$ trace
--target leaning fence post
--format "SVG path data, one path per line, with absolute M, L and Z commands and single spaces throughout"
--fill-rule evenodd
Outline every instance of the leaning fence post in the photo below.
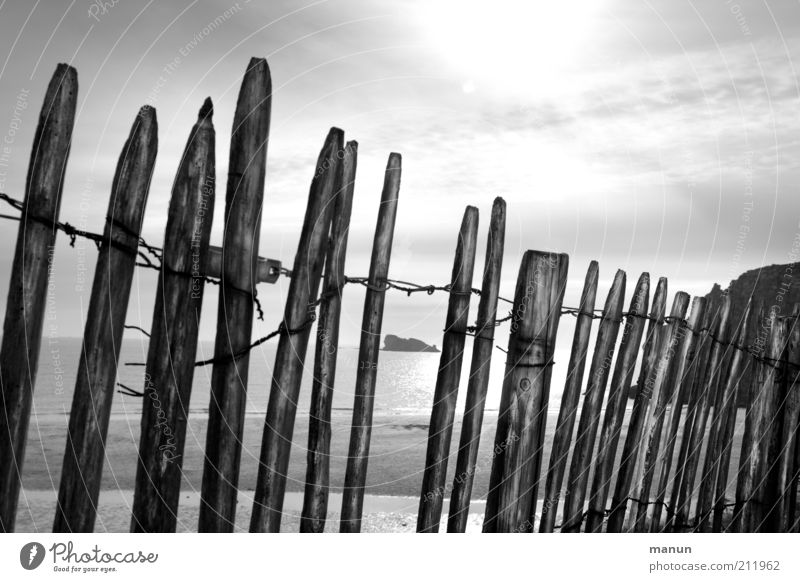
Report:
M 202 532 L 231 532 L 234 526 L 249 363 L 249 347 L 251 340 L 259 243 L 270 121 L 272 88 L 268 64 L 264 58 L 252 58 L 249 63 L 239 92 L 232 130 L 227 184 L 218 311 L 204 464 L 198 530 Z
M 71 411 L 54 526 L 54 533 L 74 532 L 89 532 L 93 530 L 105 456 L 105 445 L 125 320 L 137 257 L 141 226 L 157 150 L 157 125 L 155 109 L 146 105 L 139 112 L 120 156 L 113 182 L 103 240 L 98 256 L 89 306 Z
M 696 403 L 694 414 L 687 419 L 681 449 L 681 458 L 683 462 L 679 462 L 676 481 L 671 502 L 674 514 L 673 531 L 688 531 L 692 528 L 688 523 L 691 501 L 694 496 L 696 476 L 711 404 L 716 398 L 722 373 L 722 362 L 726 345 L 730 342 L 729 322 L 731 306 L 730 296 L 724 295 L 719 308 L 715 309 L 713 325 L 704 333 L 708 357 L 703 361 L 704 367 L 696 370 L 696 379 L 693 399 Z M 710 448 L 710 437 L 706 449 Z
M 331 128 L 317 160 L 317 168 L 311 184 L 306 213 L 295 260 L 274 365 L 268 406 L 263 434 L 258 475 L 250 527 L 251 532 L 279 532 L 281 520 L 297 404 L 312 323 L 314 319 L 334 203 L 335 189 L 342 179 L 342 167 L 338 157 L 344 149 L 344 135 L 341 129 Z
M 540 523 L 540 532 L 549 533 L 554 530 L 563 481 L 566 468 L 583 380 L 596 299 L 598 276 L 598 262 L 591 261 L 585 280 L 579 307 L 565 385 L 552 445 Z
M 476 250 L 479 214 L 477 208 L 468 205 L 465 211 L 459 233 L 450 285 L 448 306 L 441 354 L 433 401 L 417 522 L 417 533 L 438 533 L 441 517 L 450 447 L 467 330 Z
M 670 394 L 669 377 L 676 350 L 681 340 L 682 327 L 685 323 L 684 318 L 690 297 L 684 292 L 677 292 L 674 298 L 667 326 L 660 330 L 658 341 L 653 345 L 657 355 L 644 386 L 640 389 L 651 395 L 649 399 L 652 403 L 646 414 L 642 429 L 641 454 L 638 460 L 633 483 L 632 499 L 636 501 L 632 507 L 629 517 L 629 529 L 638 532 L 646 531 L 650 489 L 655 472 L 655 465 L 658 454 L 666 409 Z
M 636 287 L 628 311 L 606 405 L 606 409 L 595 461 L 585 532 L 600 532 L 606 514 L 605 506 L 610 486 L 619 438 L 622 428 L 626 406 L 642 338 L 649 304 L 649 273 L 642 273 Z
M 487 243 L 481 295 L 478 311 L 466 400 L 448 519 L 447 532 L 463 533 L 466 529 L 477 458 L 490 373 L 491 358 L 494 347 L 494 337 L 505 236 L 506 205 L 504 200 L 499 197 L 494 200 Z
M 667 279 L 662 277 L 658 282 L 653 298 L 642 355 L 642 363 L 625 441 L 623 448 L 606 532 L 613 533 L 621 532 L 624 522 L 628 498 L 631 493 L 631 487 L 638 460 L 642 449 L 642 434 L 645 419 L 650 409 L 652 392 L 645 387 L 654 367 L 658 350 L 658 340 L 664 321 L 667 290 Z
M 601 318 L 586 390 L 581 411 L 568 479 L 564 505 L 564 513 L 561 533 L 579 532 L 583 521 L 584 504 L 602 404 L 608 380 L 608 372 L 612 362 L 620 324 L 626 283 L 626 273 L 618 269 L 608 295 Z
M 12 532 L 14 528 L 32 399 L 38 363 L 53 248 L 55 243 L 63 185 L 63 179 L 69 154 L 77 97 L 77 71 L 68 65 L 59 64 L 48 85 L 34 138 L 27 176 L 24 201 L 9 285 L 0 362 L 0 532 Z
M 665 418 L 666 435 L 661 462 L 659 479 L 650 527 L 652 532 L 661 531 L 661 514 L 667 498 L 674 451 L 683 410 L 683 403 L 686 399 L 686 395 L 691 388 L 693 378 L 689 371 L 691 356 L 694 352 L 697 334 L 705 313 L 706 301 L 705 297 L 695 297 L 692 302 L 691 311 L 677 351 L 675 367 L 672 373 L 673 384 L 668 413 Z
M 725 497 L 727 489 L 729 469 L 732 450 L 732 441 L 735 428 L 738 405 L 738 391 L 749 390 L 749 386 L 741 385 L 741 379 L 746 376 L 747 369 L 751 361 L 750 354 L 745 352 L 749 342 L 752 315 L 754 311 L 752 303 L 748 303 L 736 336 L 736 341 L 732 348 L 732 355 L 724 379 L 722 395 L 718 401 L 720 405 L 720 420 L 712 451 L 708 453 L 714 464 L 709 472 L 709 485 L 712 497 L 707 511 L 713 511 L 712 531 L 721 532 L 725 508 Z M 696 520 L 701 531 L 709 515 L 700 513 L 700 507 L 698 507 L 698 516 Z
M 198 339 L 198 333 L 205 280 L 204 274 L 213 217 L 215 188 L 215 133 L 212 121 L 213 110 L 211 100 L 206 99 L 188 139 L 173 185 L 162 255 L 162 269 L 159 276 L 148 350 L 142 410 L 141 431 L 131 526 L 131 532 L 174 532 L 176 528 L 182 473 L 184 445 Z
M 353 415 L 342 504 L 340 531 L 344 533 L 360 533 L 364 492 L 367 473 L 378 359 L 380 347 L 382 320 L 396 214 L 401 174 L 401 155 L 392 153 L 387 164 L 373 247 L 364 308 L 359 356 L 359 360 L 363 365 L 357 370 Z
M 778 501 L 777 490 L 779 439 L 782 433 L 782 416 L 778 413 L 782 399 L 781 388 L 784 364 L 782 360 L 785 344 L 786 321 L 771 312 L 767 348 L 763 358 L 759 363 L 758 383 L 756 387 L 754 412 L 753 445 L 748 467 L 750 473 L 749 482 L 751 486 L 750 495 L 744 498 L 740 531 L 749 533 L 777 531 L 778 522 L 775 510 Z
M 343 287 L 345 283 L 344 269 L 357 163 L 357 142 L 349 141 L 344 149 L 341 175 L 337 174 L 338 183 L 335 188 L 335 204 L 325 265 L 325 276 L 319 311 L 309 420 L 306 483 L 300 526 L 300 531 L 306 533 L 320 533 L 324 531 L 328 506 L 331 426 L 331 411 L 338 349 L 339 327 Z
M 796 463 L 798 443 L 798 426 L 800 419 L 800 360 L 800 304 L 796 304 L 789 322 L 787 333 L 786 360 L 786 372 L 783 382 L 783 390 L 785 397 L 783 408 L 783 431 L 781 437 L 782 446 L 779 451 L 778 474 L 776 489 L 779 497 L 775 512 L 778 517 L 778 531 L 783 532 L 791 531 L 795 521 L 797 495 L 798 475 L 800 468 Z
M 540 476 L 536 472 L 536 458 L 541 450 L 541 425 L 546 421 L 547 406 L 546 399 L 549 377 L 546 371 L 553 363 L 553 351 L 565 286 L 568 263 L 568 255 L 527 251 L 523 257 L 516 288 L 505 375 L 499 411 L 489 492 L 483 529 L 487 532 L 522 532 L 532 530 L 532 524 L 528 523 L 533 505 L 533 489 Z

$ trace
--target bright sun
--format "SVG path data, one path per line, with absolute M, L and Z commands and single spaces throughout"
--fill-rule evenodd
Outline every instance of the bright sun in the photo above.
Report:
M 589 34 L 602 2 L 598 0 L 545 1 L 539 0 L 426 0 L 421 4 L 420 15 L 431 43 L 463 79 L 465 90 L 491 90 L 521 94 L 542 93 L 548 84 L 557 80 L 560 72 L 575 61 L 582 51 L 590 51 L 592 45 Z

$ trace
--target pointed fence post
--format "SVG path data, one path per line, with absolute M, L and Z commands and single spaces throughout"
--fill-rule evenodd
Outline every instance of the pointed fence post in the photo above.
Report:
M 300 529 L 304 533 L 323 533 L 325 528 L 329 491 L 331 420 L 331 411 L 338 350 L 339 326 L 343 288 L 345 281 L 344 271 L 357 161 L 357 142 L 349 141 L 344 149 L 343 176 L 335 191 L 334 214 L 325 265 L 325 278 L 319 311 L 309 425 L 306 482 Z
M 105 448 L 125 320 L 137 257 L 142 222 L 157 150 L 157 125 L 155 109 L 147 105 L 140 110 L 135 120 L 118 162 L 113 182 L 103 240 L 99 251 L 90 300 L 70 418 L 53 531 L 57 533 L 84 533 L 93 531 L 105 457 Z
M 598 262 L 592 261 L 587 272 L 580 302 L 568 368 L 566 381 L 553 440 L 540 523 L 540 532 L 549 533 L 554 530 L 563 480 L 565 475 L 577 410 L 580 398 L 592 324 L 595 316 L 594 312 L 598 279 Z
M 296 255 L 274 365 L 268 406 L 263 434 L 259 468 L 250 526 L 250 532 L 279 532 L 281 520 L 297 404 L 308 345 L 325 257 L 337 186 L 342 183 L 342 165 L 339 158 L 344 149 L 344 134 L 339 128 L 331 128 L 318 158 L 317 167 L 310 189 L 304 222 Z
M 232 532 L 235 522 L 247 386 L 257 270 L 259 238 L 264 190 L 271 109 L 272 87 L 269 69 L 265 59 L 253 58 L 249 63 L 240 88 L 232 129 L 226 195 L 220 286 L 211 388 L 198 528 L 200 532 Z
M 359 355 L 359 360 L 362 364 L 357 371 L 353 415 L 342 504 L 340 529 L 342 533 L 360 533 L 368 463 L 374 404 L 374 398 L 385 296 L 397 208 L 401 173 L 401 155 L 392 152 L 387 164 L 371 259 L 367 290 L 365 299 Z
M 206 99 L 183 152 L 173 186 L 167 221 L 162 259 L 162 269 L 159 275 L 146 367 L 139 450 L 131 525 L 131 532 L 175 532 L 180 494 L 186 429 L 197 352 L 198 334 L 205 281 L 204 276 L 213 217 L 215 194 L 215 133 L 212 121 L 213 109 L 211 99 Z
M 649 412 L 652 394 L 651 390 L 646 389 L 648 379 L 655 365 L 658 348 L 658 339 L 664 323 L 667 289 L 667 279 L 662 277 L 657 284 L 649 317 L 642 357 L 642 363 L 638 379 L 637 388 L 625 441 L 623 447 L 607 528 L 608 533 L 617 533 L 622 531 L 628 500 L 631 494 L 631 488 L 635 470 L 642 451 L 642 435 L 645 419 Z
M 40 349 L 47 296 L 48 283 L 57 231 L 53 223 L 58 222 L 63 186 L 63 180 L 69 155 L 77 98 L 78 83 L 75 68 L 59 63 L 48 85 L 35 134 L 29 163 L 24 202 L 10 278 L 0 358 L 0 534 L 14 531 L 26 442 Z
M 618 270 L 608 294 L 601 318 L 587 386 L 581 411 L 576 439 L 571 462 L 564 505 L 564 514 L 561 533 L 578 533 L 583 523 L 584 505 L 596 438 L 600 419 L 601 407 L 609 377 L 608 371 L 613 359 L 621 318 L 626 282 L 626 275 L 624 271 Z
M 499 197 L 494 200 L 487 243 L 482 285 L 476 327 L 463 421 L 449 511 L 447 532 L 462 533 L 466 530 L 470 501 L 475 472 L 486 398 L 490 376 L 491 359 L 494 346 L 494 338 L 503 256 L 505 233 L 506 205 L 504 200 Z
M 600 532 L 606 512 L 606 502 L 610 488 L 618 443 L 623 423 L 626 406 L 644 330 L 649 302 L 649 273 L 643 273 L 640 277 L 630 304 L 609 391 L 604 420 L 594 464 L 594 472 L 592 480 L 592 489 L 586 523 L 586 532 Z
M 463 216 L 456 249 L 450 287 L 450 293 L 439 367 L 435 389 L 427 442 L 426 461 L 423 476 L 417 523 L 417 533 L 438 533 L 441 518 L 454 418 L 469 316 L 479 217 L 477 208 L 468 205 Z

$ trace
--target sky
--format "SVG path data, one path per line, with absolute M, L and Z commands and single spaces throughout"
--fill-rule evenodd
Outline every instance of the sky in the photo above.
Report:
M 701 294 L 759 265 L 788 262 L 795 236 L 800 233 L 800 89 L 795 62 L 800 56 L 800 4 L 795 0 L 703 0 L 528 2 L 330 0 L 308 1 L 22 1 L 0 0 L 0 137 L 10 154 L 0 169 L 0 190 L 21 199 L 33 135 L 46 85 L 58 62 L 71 63 L 79 73 L 79 100 L 60 218 L 88 230 L 102 231 L 116 159 L 141 104 L 155 106 L 159 124 L 159 150 L 142 232 L 150 243 L 161 245 L 172 181 L 188 133 L 206 96 L 214 100 L 218 184 L 227 175 L 228 143 L 238 87 L 250 56 L 267 57 L 274 87 L 260 254 L 292 266 L 318 151 L 331 125 L 359 142 L 359 160 L 346 270 L 352 276 L 366 275 L 386 160 L 392 151 L 403 154 L 403 171 L 390 277 L 424 284 L 449 282 L 459 225 L 466 204 L 480 208 L 480 239 L 484 241 L 493 197 L 503 195 L 509 211 L 501 295 L 512 296 L 520 260 L 526 248 L 569 253 L 570 282 L 564 303 L 575 304 L 590 260 L 600 261 L 601 302 L 617 268 L 628 273 L 628 297 L 641 271 L 670 279 L 670 290 Z M 90 242 L 70 247 L 61 235 L 54 262 L 55 323 L 60 336 L 81 336 L 97 252 Z M 440 344 L 448 297 L 392 293 L 387 299 L 383 332 Z M 128 322 L 149 328 L 155 293 L 155 274 L 138 270 L 130 303 Z M 289 280 L 258 287 L 266 318 L 254 326 L 254 337 L 274 330 L 282 315 Z M 345 289 L 342 344 L 358 343 L 364 289 Z M 16 222 L 0 221 L 0 286 L 7 285 L 17 228 Z M 217 289 L 206 293 L 201 331 L 203 339 L 214 338 Z M 220 242 L 224 193 L 218 188 L 212 244 Z M 475 282 L 478 286 L 485 246 L 479 245 Z

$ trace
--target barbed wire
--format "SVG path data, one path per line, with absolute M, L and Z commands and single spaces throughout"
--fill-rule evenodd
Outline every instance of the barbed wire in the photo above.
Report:
M 560 316 L 586 317 L 621 324 L 627 318 L 639 318 L 661 326 L 673 322 L 697 336 L 704 333 L 712 341 L 725 347 L 741 351 L 756 361 L 774 368 L 788 366 L 800 369 L 800 363 L 789 362 L 786 358 L 770 358 L 749 346 L 739 346 L 737 342 L 722 340 L 714 335 L 709 328 L 692 329 L 687 319 L 669 316 L 657 317 L 632 311 L 622 311 L 619 319 L 614 319 L 600 309 L 587 310 L 581 307 L 561 306 Z M 132 249 L 107 236 L 76 228 L 69 223 L 29 214 L 28 218 L 65 233 L 70 238 L 69 245 L 74 248 L 77 238 L 91 240 L 98 248 L 105 243 L 122 248 L 127 252 L 136 253 L 139 259 L 135 266 L 158 271 L 168 270 L 163 261 L 163 249 L 147 242 L 142 236 L 109 217 L 105 219 L 136 240 L 139 248 Z M 309 310 L 315 308 L 333 293 L 341 295 L 344 285 L 358 285 L 377 292 L 392 290 L 403 292 L 408 296 L 418 293 L 430 294 L 439 293 L 482 296 L 481 289 L 473 288 L 466 292 L 455 292 L 450 285 L 423 284 L 388 278 L 377 284 L 371 283 L 368 277 L 345 276 L 342 283 L 335 289 L 321 294 L 307 306 Z M 195 366 L 200 366 L 238 360 L 256 347 L 284 333 L 295 334 L 306 330 L 316 319 L 314 312 L 297 328 L 289 328 L 284 320 L 273 331 L 255 340 L 245 348 L 235 353 L 196 362 Z M 510 321 L 520 319 L 521 315 L 509 311 L 507 315 L 483 325 L 477 323 L 468 326 L 462 333 L 476 337 L 487 328 L 498 327 Z M 20 216 L 0 214 L 0 218 L 19 221 L 25 213 L 25 203 L 0 191 L 0 199 L 20 212 Z M 255 290 L 249 292 L 228 284 L 224 288 L 248 294 L 252 299 L 258 312 L 258 319 L 264 321 L 264 312 Z M 206 282 L 218 286 L 222 283 L 219 278 L 198 274 Z M 293 272 L 281 265 L 279 275 L 289 278 L 293 277 Z M 514 301 L 498 295 L 498 301 L 514 305 Z M 149 332 L 137 326 L 124 326 L 130 329 L 137 329 L 149 337 Z M 144 363 L 125 363 L 131 366 L 144 366 Z M 492 336 L 479 336 L 485 339 L 494 340 Z M 784 316 L 780 319 L 796 318 L 796 316 Z M 188 276 L 195 276 L 187 273 L 177 273 Z M 495 346 L 500 350 L 507 353 L 505 349 Z

